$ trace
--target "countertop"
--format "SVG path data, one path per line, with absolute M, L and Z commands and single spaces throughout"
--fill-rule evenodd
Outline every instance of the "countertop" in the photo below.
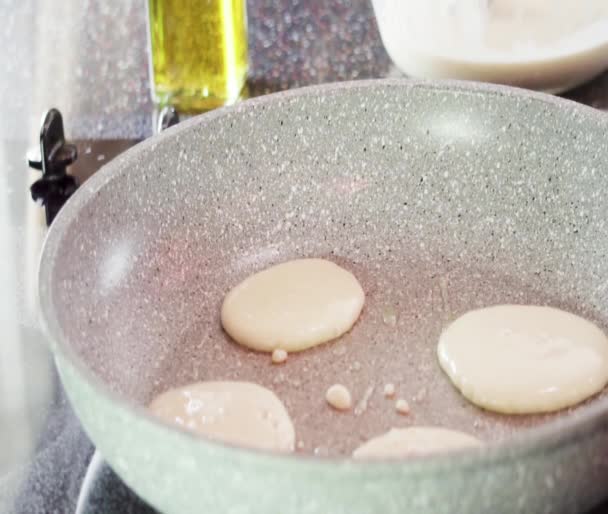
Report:
M 37 259 L 45 229 L 42 210 L 29 199 L 28 187 L 36 173 L 27 170 L 24 157 L 27 148 L 36 144 L 41 114 L 52 105 L 62 111 L 69 139 L 141 139 L 153 133 L 153 110 L 149 89 L 144 0 L 105 2 L 86 0 L 67 0 L 56 2 L 40 0 L 0 1 L 0 70 L 0 95 L 4 100 L 0 122 L 0 272 L 1 291 L 0 316 L 4 331 L 0 351 L 0 511 L 45 512 L 52 501 L 57 512 L 74 512 L 83 475 L 92 449 L 64 397 L 37 317 L 36 282 Z M 311 84 L 398 75 L 382 46 L 369 0 L 328 0 L 324 2 L 298 0 L 250 0 L 248 5 L 250 29 L 250 91 L 255 95 Z M 601 109 L 608 109 L 608 73 L 565 96 Z
M 3 72 L 0 82 L 0 96 L 5 99 L 0 127 L 0 140 L 34 138 L 38 130 L 41 113 L 52 105 L 62 110 L 72 138 L 140 138 L 152 134 L 144 0 L 124 0 L 120 2 L 99 2 L 88 0 L 67 0 L 60 2 L 38 0 L 4 1 L 0 3 L 0 17 L 2 21 L 0 62 Z M 329 0 L 321 3 L 308 0 L 249 0 L 250 89 L 254 95 L 312 84 L 398 75 L 383 48 L 369 0 Z M 565 96 L 602 109 L 608 108 L 608 73 Z

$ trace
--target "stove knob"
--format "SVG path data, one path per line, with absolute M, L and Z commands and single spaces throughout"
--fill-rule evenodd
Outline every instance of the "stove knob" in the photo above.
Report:
M 56 109 L 50 109 L 44 117 L 40 134 L 40 154 L 28 156 L 28 164 L 31 168 L 42 171 L 42 177 L 31 185 L 30 189 L 32 197 L 35 201 L 41 203 L 45 206 L 47 225 L 50 225 L 59 210 L 79 186 L 74 177 L 68 174 L 66 168 L 77 160 L 77 147 L 65 141 L 63 123 L 61 113 Z

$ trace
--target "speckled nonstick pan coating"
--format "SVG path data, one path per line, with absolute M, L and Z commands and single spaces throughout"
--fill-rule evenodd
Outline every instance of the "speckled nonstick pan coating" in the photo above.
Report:
M 491 414 L 471 406 L 455 391 L 438 366 L 434 350 L 441 330 L 452 318 L 474 307 L 507 302 L 548 304 L 570 310 L 608 328 L 608 174 L 607 119 L 599 112 L 567 101 L 514 89 L 451 82 L 373 81 L 315 87 L 268 96 L 196 118 L 142 143 L 108 164 L 76 193 L 53 224 L 41 260 L 40 287 L 42 309 L 66 390 L 92 440 L 125 482 L 157 508 L 169 513 L 336 513 L 573 512 L 590 506 L 608 491 L 608 401 L 603 393 L 580 407 L 553 415 L 516 417 Z M 362 316 L 352 331 L 339 340 L 290 357 L 286 365 L 273 366 L 268 355 L 249 352 L 232 343 L 220 328 L 219 309 L 225 292 L 249 274 L 274 263 L 305 256 L 327 257 L 355 273 L 368 295 Z M 286 403 L 304 447 L 298 456 L 279 456 L 212 443 L 154 421 L 143 408 L 153 395 L 170 387 L 207 379 L 253 380 L 273 389 Z M 362 463 L 345 459 L 358 443 L 393 426 L 438 425 L 473 433 L 489 443 L 483 450 L 398 462 Z M 324 390 L 335 381 L 348 385 L 357 401 L 372 387 L 366 411 L 339 414 L 325 405 Z M 402 418 L 382 395 L 384 382 L 392 382 L 411 405 L 412 415 Z M 395 327 L 382 320 L 392 309 L 398 314 Z

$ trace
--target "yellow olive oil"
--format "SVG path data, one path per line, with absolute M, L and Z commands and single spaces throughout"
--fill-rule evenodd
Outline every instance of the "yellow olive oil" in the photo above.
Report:
M 148 13 L 150 36 L 152 77 L 155 100 L 158 105 L 173 105 L 181 112 L 201 112 L 234 102 L 240 97 L 245 85 L 247 70 L 247 29 L 246 0 L 148 0 Z

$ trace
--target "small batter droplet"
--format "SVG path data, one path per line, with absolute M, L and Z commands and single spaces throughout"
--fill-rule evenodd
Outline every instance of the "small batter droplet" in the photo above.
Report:
M 382 315 L 383 317 L 383 322 L 387 325 L 393 327 L 396 325 L 397 321 L 397 314 L 394 309 L 390 307 L 386 307 L 383 311 Z
M 392 383 L 387 383 L 384 387 L 383 393 L 386 398 L 393 398 L 396 393 L 396 389 L 394 384 Z
M 286 362 L 288 355 L 287 351 L 286 351 L 282 349 L 275 349 L 272 354 L 272 363 L 276 364 L 280 364 Z
M 398 413 L 402 415 L 406 415 L 410 413 L 410 407 L 408 403 L 405 399 L 401 398 L 397 400 L 395 404 L 395 408 Z
M 327 389 L 326 396 L 326 401 L 334 408 L 338 410 L 347 410 L 351 408 L 352 404 L 352 399 L 350 391 L 342 384 L 334 384 Z

